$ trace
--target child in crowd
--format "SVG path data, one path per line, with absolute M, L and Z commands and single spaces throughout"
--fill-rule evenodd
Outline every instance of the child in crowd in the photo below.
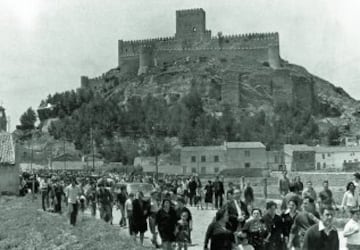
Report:
M 176 229 L 176 239 L 178 246 L 178 250 L 182 250 L 182 249 L 186 250 L 188 249 L 188 245 L 190 242 L 190 226 L 188 222 L 188 218 L 189 216 L 188 212 L 184 211 L 181 214 L 181 219 L 177 222 Z
M 241 231 L 237 236 L 238 241 L 239 245 L 238 246 L 239 250 L 254 250 L 254 247 L 248 243 L 248 240 L 246 231 Z

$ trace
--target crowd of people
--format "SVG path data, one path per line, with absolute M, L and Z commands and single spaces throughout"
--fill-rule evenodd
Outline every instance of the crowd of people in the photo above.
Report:
M 224 183 L 223 177 L 217 175 L 214 180 L 207 180 L 204 186 L 198 176 L 165 176 L 157 181 L 151 176 L 132 176 L 124 175 L 113 178 L 108 177 L 94 178 L 87 177 L 80 179 L 75 177 L 63 179 L 56 176 L 35 177 L 42 202 L 43 211 L 62 213 L 63 208 L 62 203 L 67 206 L 71 225 L 76 226 L 78 212 L 84 213 L 85 209 L 89 209 L 94 217 L 99 209 L 101 219 L 111 224 L 119 224 L 121 228 L 128 227 L 129 235 L 136 241 L 137 237 L 143 245 L 145 231 L 149 230 L 152 236 L 151 241 L 155 247 L 166 249 L 188 249 L 192 242 L 191 233 L 193 229 L 194 218 L 189 208 L 194 209 L 208 209 L 217 210 L 215 218 L 210 218 L 210 223 L 206 232 L 204 243 L 204 249 L 218 250 L 286 250 L 294 249 L 315 250 L 336 250 L 340 249 L 338 232 L 333 222 L 336 215 L 341 214 L 343 218 L 349 217 L 342 234 L 347 240 L 347 246 L 349 250 L 360 249 L 359 196 L 360 173 L 354 173 L 355 179 L 347 184 L 341 203 L 336 204 L 334 197 L 327 180 L 323 180 L 323 188 L 320 192 L 316 192 L 312 185 L 311 181 L 306 181 L 305 187 L 299 176 L 290 181 L 285 170 L 279 181 L 279 199 L 262 202 L 256 202 L 257 198 L 250 182 L 240 184 Z M 150 197 L 145 197 L 143 192 L 128 193 L 125 185 L 121 185 L 117 192 L 114 183 L 127 183 L 129 182 L 151 183 L 154 188 L 151 193 Z M 121 212 L 121 217 L 118 223 L 113 221 L 113 207 Z

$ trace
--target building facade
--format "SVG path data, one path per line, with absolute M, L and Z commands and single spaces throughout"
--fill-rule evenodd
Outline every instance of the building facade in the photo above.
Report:
M 257 142 L 224 142 L 224 144 L 220 146 L 203 146 L 183 147 L 181 150 L 180 162 L 183 169 L 183 174 L 190 174 L 197 173 L 201 175 L 214 174 L 219 174 L 227 170 L 240 170 L 238 174 L 258 171 L 259 173 L 266 169 L 267 169 L 267 155 L 264 144 Z
M 315 160 L 314 169 L 319 170 L 336 170 L 340 171 L 345 170 L 344 167 L 346 165 L 360 162 L 360 146 L 344 147 L 326 147 L 320 146 L 322 147 L 314 147 L 315 153 Z

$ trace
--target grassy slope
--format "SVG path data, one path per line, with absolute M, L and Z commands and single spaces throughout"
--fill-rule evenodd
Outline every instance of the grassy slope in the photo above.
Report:
M 49 213 L 42 212 L 39 208 L 41 208 L 39 198 L 33 202 L 28 198 L 6 197 L 0 197 L 0 249 L 89 249 L 130 249 L 139 250 L 143 248 L 134 244 L 128 237 L 119 235 L 119 228 L 108 225 L 99 220 L 95 220 L 91 218 L 85 217 L 77 226 L 73 228 L 69 225 L 69 221 L 65 215 L 61 216 Z

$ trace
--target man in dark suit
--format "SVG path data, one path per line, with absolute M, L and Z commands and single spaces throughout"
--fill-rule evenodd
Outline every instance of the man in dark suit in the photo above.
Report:
M 217 176 L 215 181 L 214 184 L 215 202 L 215 208 L 218 209 L 222 207 L 223 205 L 223 196 L 225 192 L 224 191 L 224 186 L 222 181 L 220 181 L 219 176 Z

